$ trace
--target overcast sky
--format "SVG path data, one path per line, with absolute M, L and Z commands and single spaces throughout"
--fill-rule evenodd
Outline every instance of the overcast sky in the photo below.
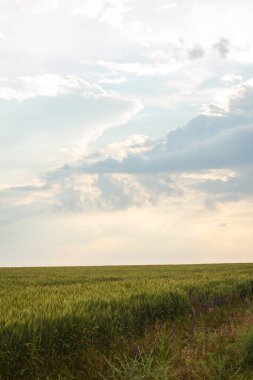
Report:
M 164 263 L 247 262 L 253 259 L 253 30 L 252 22 L 253 0 L 70 0 L 0 0 L 0 165 L 1 169 L 0 192 L 0 266 L 141 264 Z

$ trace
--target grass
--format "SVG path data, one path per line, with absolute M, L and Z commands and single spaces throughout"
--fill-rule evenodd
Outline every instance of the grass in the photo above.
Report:
M 253 286 L 253 264 L 229 264 L 223 265 L 153 266 L 106 267 L 26 268 L 0 269 L 0 379 L 46 379 L 50 380 L 77 379 L 118 379 L 144 380 L 186 379 L 253 379 L 252 340 L 253 312 L 252 308 Z

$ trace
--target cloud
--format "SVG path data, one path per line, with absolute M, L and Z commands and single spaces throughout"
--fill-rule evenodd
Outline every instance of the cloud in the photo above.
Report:
M 0 40 L 6 40 L 7 39 L 5 34 L 0 31 Z
M 0 112 L 1 116 L 0 137 L 2 142 L 0 162 L 6 173 L 4 183 L 8 173 L 12 173 L 14 183 L 19 183 L 24 176 L 32 171 L 36 173 L 48 167 L 56 166 L 67 160 L 72 160 L 83 155 L 87 148 L 87 144 L 96 139 L 107 129 L 122 126 L 142 109 L 142 103 L 137 99 L 123 97 L 114 92 L 106 91 L 100 86 L 83 81 L 76 77 L 63 77 L 47 75 L 36 77 L 24 77 L 13 80 L 2 80 L 2 87 L 0 91 Z
M 252 192 L 242 192 L 241 197 L 237 194 L 239 187 L 245 188 L 245 182 L 241 180 L 241 185 L 237 184 L 237 175 L 223 174 L 224 168 L 240 172 L 253 163 L 252 147 L 253 137 L 253 124 L 248 127 L 238 127 L 222 129 L 214 135 L 198 140 L 196 135 L 195 143 L 188 142 L 188 146 L 182 143 L 181 148 L 173 148 L 173 141 L 169 145 L 157 143 L 156 147 L 151 150 L 136 152 L 129 150 L 127 156 L 114 158 L 110 157 L 100 160 L 97 155 L 94 163 L 87 164 L 87 159 L 73 166 L 67 165 L 49 173 L 44 179 L 49 186 L 57 186 L 53 200 L 58 210 L 64 210 L 81 211 L 93 209 L 109 210 L 157 204 L 162 198 L 178 199 L 182 201 L 185 193 L 192 189 L 197 189 L 206 194 L 206 204 L 209 208 L 217 202 L 233 201 L 238 200 L 243 196 L 251 196 Z M 217 189 L 217 199 L 213 199 L 212 192 L 213 187 Z M 212 118 L 203 116 L 202 122 L 206 117 L 211 131 L 213 124 L 209 123 Z M 252 181 L 248 181 L 247 189 L 250 189 Z M 217 174 L 213 174 L 212 169 L 217 169 Z M 187 182 L 185 175 L 188 171 L 189 175 Z M 187 140 L 187 125 L 186 130 L 185 142 Z M 167 141 L 171 140 L 168 134 Z
M 249 116 L 248 106 L 251 95 L 251 81 L 247 81 L 233 89 L 229 102 L 228 113 L 219 116 L 202 114 L 192 119 L 185 126 L 169 131 L 165 139 L 158 141 L 153 141 L 142 135 L 133 135 L 127 139 L 109 144 L 103 149 L 89 153 L 73 162 L 68 162 L 64 165 L 46 172 L 41 178 L 41 182 L 38 186 L 16 187 L 5 190 L 5 198 L 14 204 L 18 199 L 29 204 L 34 202 L 47 204 L 59 211 L 73 211 L 77 212 L 98 209 L 103 210 L 122 209 L 157 204 L 162 199 L 173 199 L 182 202 L 186 194 L 198 191 L 204 195 L 205 207 L 214 211 L 217 202 L 235 201 L 252 195 L 251 188 L 251 173 L 246 169 L 253 165 L 253 116 Z
M 194 118 L 183 127 L 170 131 L 163 142 L 158 142 L 154 148 L 145 150 L 139 153 L 130 150 L 127 155 L 123 155 L 119 161 L 115 155 L 109 156 L 101 161 L 94 162 L 90 164 L 83 162 L 72 169 L 82 172 L 106 172 L 110 173 L 114 172 L 137 173 L 174 171 L 197 170 L 227 167 L 245 164 L 252 161 L 252 152 L 251 148 L 253 128 L 253 116 L 251 107 L 252 103 L 253 93 L 252 79 L 230 89 L 223 104 L 215 106 L 219 109 L 219 115 L 216 117 L 217 109 L 215 113 L 212 108 L 213 104 L 209 105 L 209 114 L 203 114 Z
M 72 167 L 73 172 L 90 173 L 149 173 L 178 172 L 200 170 L 207 170 L 217 168 L 226 168 L 238 166 L 252 162 L 253 123 L 249 126 L 221 131 L 216 136 L 201 141 L 196 137 L 196 141 L 192 145 L 188 142 L 185 148 L 170 151 L 168 147 L 162 150 L 163 146 L 158 145 L 157 149 L 147 154 L 135 155 L 129 155 L 121 161 L 111 158 L 90 165 L 85 163 Z M 64 174 L 65 169 L 62 166 L 55 174 L 60 176 Z M 184 130 L 181 137 L 184 138 Z
M 222 58 L 226 58 L 230 51 L 230 41 L 228 39 L 221 37 L 219 41 L 217 43 L 213 44 L 213 48 L 217 51 Z
M 100 86 L 89 83 L 77 77 L 61 77 L 57 75 L 45 75 L 30 77 L 19 77 L 13 80 L 4 78 L 0 78 L 0 102 L 1 122 L 0 131 L 7 135 L 10 130 L 18 128 L 21 134 L 25 132 L 33 133 L 38 133 L 38 126 L 40 126 L 39 132 L 43 133 L 46 130 L 57 130 L 63 134 L 67 127 L 69 134 L 72 129 L 75 135 L 75 127 L 84 130 L 96 127 L 101 128 L 106 126 L 109 127 L 126 122 L 130 117 L 139 111 L 142 107 L 140 101 L 134 99 L 124 98 L 112 91 L 106 91 Z M 95 111 L 99 108 L 99 113 Z
M 249 199 L 253 197 L 253 178 L 252 165 L 247 166 L 239 171 L 233 176 L 232 176 L 226 180 L 217 179 L 215 180 L 203 180 L 195 184 L 195 187 L 204 193 L 211 201 L 214 206 L 221 203 L 232 202 Z
M 148 175 L 135 175 L 127 173 L 110 173 L 90 174 L 72 173 L 71 176 L 54 180 L 50 183 L 55 183 L 57 190 L 53 198 L 54 202 L 54 208 L 58 211 L 72 211 L 77 212 L 93 210 L 117 210 L 135 207 L 149 206 L 157 204 L 162 197 L 168 197 L 177 195 L 181 195 L 181 190 L 177 188 L 169 175 L 163 174 L 155 174 L 152 178 Z
M 97 178 L 96 184 L 99 189 L 99 198 L 100 208 L 116 209 L 120 209 L 135 206 L 140 206 L 146 203 L 150 203 L 150 197 L 148 192 L 141 185 L 137 178 L 128 174 L 114 174 L 110 175 L 106 174 L 100 174 Z
M 126 73 L 139 76 L 163 76 L 179 70 L 182 66 L 181 63 L 158 63 L 154 62 L 149 63 L 135 62 L 123 62 L 125 63 L 106 61 L 98 61 L 97 64 L 108 69 L 113 71 Z
M 221 77 L 221 81 L 227 84 L 231 84 L 238 83 L 242 82 L 242 78 L 243 79 L 241 75 L 231 74 L 227 74 Z
M 133 135 L 128 138 L 122 141 L 115 142 L 108 145 L 105 151 L 105 155 L 114 159 L 116 159 L 120 161 L 122 160 L 130 154 L 140 154 L 143 152 L 148 151 L 152 149 L 152 145 L 147 136 L 137 135 Z
M 250 79 L 237 87 L 231 95 L 229 99 L 229 112 L 235 115 L 241 116 L 252 117 L 253 117 L 253 106 L 252 108 L 253 100 L 253 79 Z
M 252 117 L 253 115 L 252 107 L 253 101 L 253 79 L 251 78 L 244 82 L 233 86 L 228 89 L 219 92 L 216 96 L 214 101 L 210 105 L 204 106 L 203 110 L 205 114 L 214 115 L 220 115 L 218 116 L 226 115 L 230 115 L 248 117 Z
M 142 108 L 140 102 L 130 99 L 112 96 L 94 96 L 88 93 L 87 96 L 77 91 L 70 94 L 51 97 L 38 97 L 31 99 L 27 99 L 21 102 L 15 100 L 10 102 L 4 101 L 0 102 L 0 108 L 2 120 L 0 131 L 1 136 L 10 142 L 20 138 L 25 139 L 29 136 L 30 137 L 34 134 L 38 136 L 48 135 L 58 137 L 58 141 L 68 139 L 68 144 L 71 139 L 75 140 L 89 133 L 93 134 L 100 133 L 105 129 L 122 124 L 126 122 Z M 95 112 L 99 107 L 99 113 Z
M 129 3 L 129 0 L 93 0 L 88 2 L 84 5 L 77 6 L 73 9 L 72 14 L 76 16 L 83 16 L 91 18 L 96 18 L 101 22 L 106 24 L 115 29 L 122 29 L 122 24 L 123 18 L 125 13 L 130 11 L 132 9 L 126 6 L 126 4 Z
M 86 154 L 82 159 L 48 171 L 42 177 L 41 182 L 32 186 L 17 186 L 7 189 L 3 189 L 1 194 L 6 203 L 14 206 L 23 205 L 41 204 L 58 212 L 80 212 L 92 210 L 115 210 L 154 205 L 165 199 L 181 203 L 193 192 L 199 191 L 204 197 L 203 202 L 208 210 L 215 210 L 217 204 L 231 201 L 235 202 L 243 198 L 252 196 L 251 187 L 251 174 L 245 168 L 252 166 L 253 119 L 248 116 L 247 107 L 243 107 L 246 115 L 234 113 L 235 103 L 237 110 L 239 98 L 251 96 L 249 91 L 245 91 L 251 83 L 247 81 L 233 89 L 233 106 L 229 107 L 230 112 L 222 116 L 200 115 L 194 118 L 184 126 L 168 132 L 166 138 L 161 141 L 152 141 L 145 136 L 139 135 L 134 135 L 127 139 L 112 143 L 103 149 Z
M 98 83 L 107 84 L 111 84 L 115 85 L 114 84 L 118 85 L 119 84 L 125 83 L 129 80 L 124 76 L 116 77 L 105 77 L 107 76 L 104 77 L 98 81 L 100 82 Z
M 57 11 L 59 8 L 59 0 L 15 0 L 11 1 L 1 1 L 0 4 L 0 9 L 2 17 L 5 18 L 11 17 L 16 14 L 33 13 L 35 14 L 51 12 Z
M 201 45 L 198 44 L 196 45 L 190 50 L 189 50 L 188 54 L 190 59 L 196 59 L 203 58 L 205 54 L 205 52 Z
M 46 74 L 42 74 L 42 75 L 18 77 L 14 79 L 4 78 L 0 78 L 0 99 L 5 100 L 15 100 L 22 101 L 37 97 L 53 97 L 70 93 L 77 89 L 82 89 L 85 96 L 97 98 L 105 96 L 112 96 L 114 95 L 107 92 L 101 87 L 95 84 L 91 84 L 78 77 L 72 76 L 61 77 L 60 75 Z
M 159 7 L 159 8 L 156 9 L 160 11 L 170 9 L 176 6 L 178 4 L 174 2 L 171 3 L 169 3 Z
M 55 12 L 59 10 L 59 6 L 60 6 L 59 0 L 33 0 L 33 1 L 29 10 L 32 13 L 38 13 L 51 12 Z

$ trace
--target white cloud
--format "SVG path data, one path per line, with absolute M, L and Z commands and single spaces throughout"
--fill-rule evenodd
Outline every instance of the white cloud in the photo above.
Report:
M 97 64 L 101 66 L 109 69 L 113 71 L 117 71 L 139 76 L 161 76 L 166 75 L 179 70 L 183 65 L 180 63 L 152 63 L 130 62 L 124 62 L 124 63 L 105 61 L 98 61 Z
M 63 77 L 52 75 L 43 75 L 32 77 L 20 77 L 13 80 L 2 79 L 0 90 L 0 111 L 1 115 L 0 136 L 2 142 L 0 159 L 1 165 L 5 169 L 2 173 L 2 179 L 4 183 L 20 183 L 21 179 L 27 177 L 31 178 L 32 172 L 36 173 L 48 167 L 57 166 L 64 161 L 76 159 L 84 154 L 89 143 L 97 138 L 108 129 L 122 126 L 142 109 L 142 103 L 137 99 L 121 96 L 113 91 L 106 91 L 100 86 L 84 81 L 77 77 Z
M 132 135 L 132 136 L 122 141 L 112 143 L 107 146 L 106 151 L 106 155 L 111 158 L 121 161 L 130 154 L 138 154 L 152 149 L 152 146 L 149 146 L 149 140 L 147 136 L 137 135 Z
M 12 79 L 0 77 L 0 99 L 24 101 L 24 100 L 39 97 L 53 97 L 70 93 L 78 89 L 83 90 L 83 96 L 94 98 L 94 99 L 102 97 L 117 97 L 117 94 L 113 92 L 109 92 L 105 90 L 100 86 L 96 84 L 92 84 L 78 77 L 72 76 L 67 76 L 63 77 L 59 75 L 47 74 L 41 74 L 43 75 L 29 76 L 22 76 Z
M 221 77 L 221 81 L 225 83 L 232 84 L 240 82 L 242 82 L 243 79 L 241 75 L 229 74 L 227 74 Z
M 131 8 L 127 7 L 126 4 L 129 3 L 129 0 L 91 0 L 93 1 L 88 1 L 85 5 L 81 5 L 74 8 L 71 14 L 78 16 L 84 16 L 92 18 L 97 18 L 101 22 L 106 24 L 111 27 L 115 29 L 122 29 L 122 24 L 123 18 L 125 13 L 131 10 Z
M 129 80 L 124 76 L 116 77 L 105 77 L 107 76 L 104 77 L 98 81 L 100 82 L 98 83 L 107 84 L 120 84 L 125 83 Z
M 77 7 L 73 9 L 72 14 L 75 15 L 81 15 L 93 18 L 98 16 L 102 10 L 103 10 L 106 5 L 106 2 L 103 0 L 94 0 L 96 1 L 89 2 L 82 6 Z
M 32 13 L 37 14 L 46 12 L 50 12 L 57 11 L 59 8 L 59 0 L 14 0 L 10 1 L 2 0 L 0 2 L 0 6 L 1 16 L 3 19 L 7 17 L 8 18 L 13 16 L 16 14 Z
M 8 38 L 6 38 L 5 34 L 0 31 L 0 40 L 5 40 Z
M 73 89 L 81 87 L 81 82 L 79 79 L 71 77 L 63 78 L 57 75 L 42 74 L 44 75 L 36 76 L 18 77 L 14 79 L 0 78 L 0 99 L 9 100 L 15 100 L 22 101 L 26 99 L 33 98 L 39 96 L 54 96 L 71 92 Z
M 174 7 L 178 4 L 174 2 L 170 3 L 163 5 L 156 9 L 160 11 L 169 9 Z
M 234 115 L 248 117 L 253 117 L 253 111 L 252 107 L 253 101 L 253 79 L 251 78 L 246 81 L 228 88 L 228 89 L 218 92 L 215 97 L 214 101 L 209 105 L 205 105 L 203 109 L 203 113 L 211 115 L 216 115 L 221 116 L 226 114 L 230 115 Z M 238 80 L 238 77 L 233 77 L 225 77 L 225 79 L 234 80 L 232 81 Z
M 56 12 L 59 8 L 60 4 L 60 0 L 33 0 L 32 4 L 31 2 L 30 12 L 33 13 L 54 12 Z

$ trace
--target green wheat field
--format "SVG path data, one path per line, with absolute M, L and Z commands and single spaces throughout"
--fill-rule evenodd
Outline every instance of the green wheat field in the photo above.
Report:
M 53 379 L 57 380 L 72 379 L 96 380 L 100 379 L 125 380 L 206 379 L 253 379 L 253 264 L 226 264 L 220 265 L 89 267 L 28 268 L 0 268 L 0 379 Z

